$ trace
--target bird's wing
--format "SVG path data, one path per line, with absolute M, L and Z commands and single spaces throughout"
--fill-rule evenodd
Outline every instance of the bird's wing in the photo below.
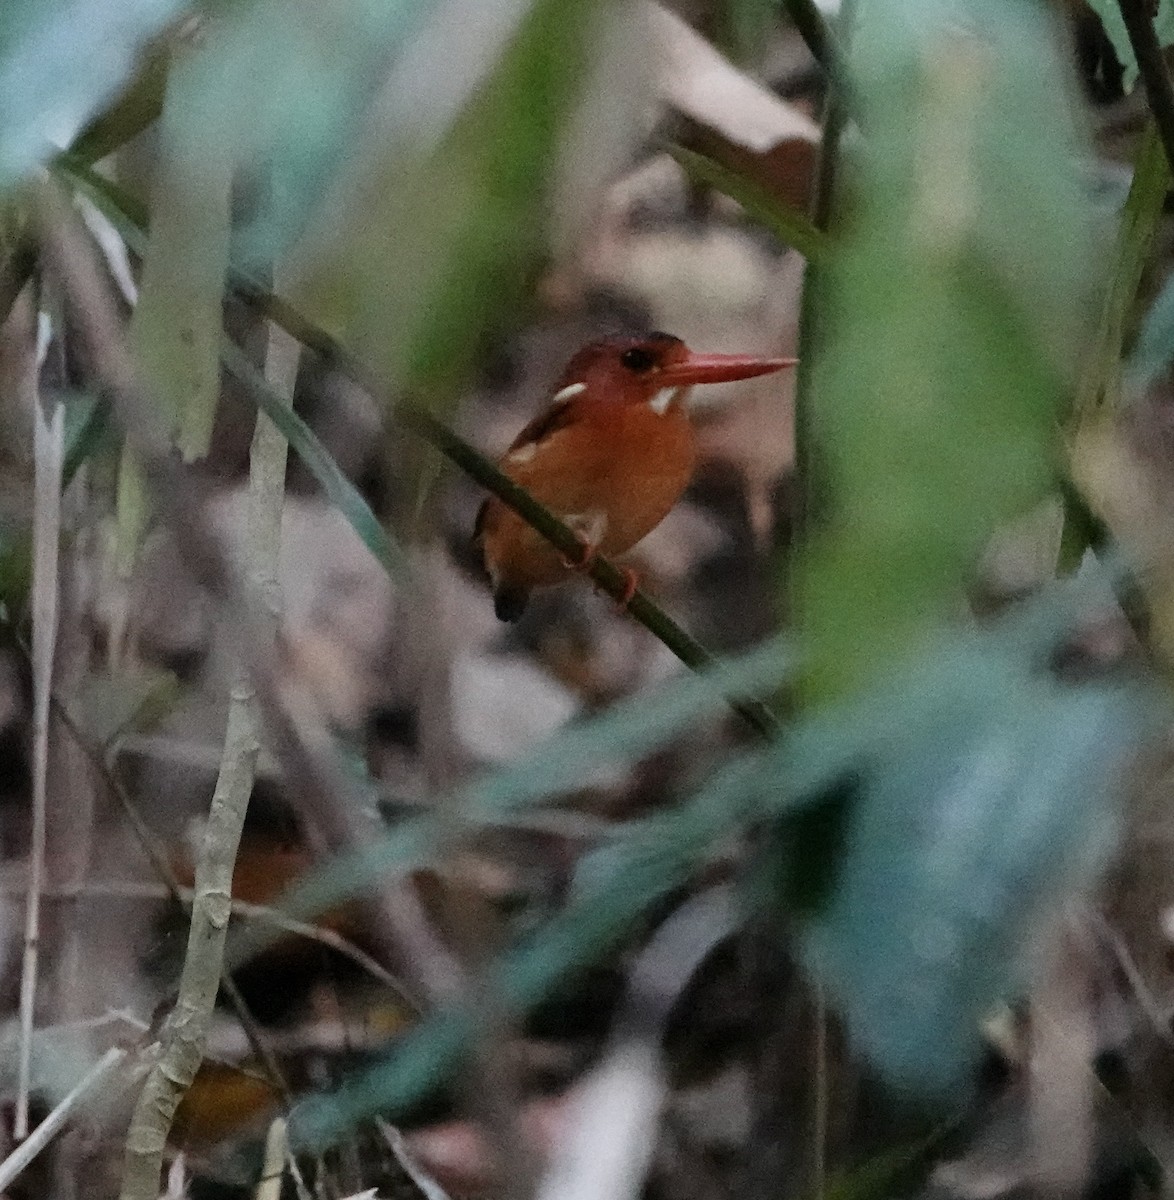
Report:
M 486 525 L 490 509 L 490 502 L 487 498 L 479 507 L 475 519 L 473 530 L 473 539 L 474 543 L 479 542 L 485 533 Z
M 575 418 L 572 406 L 569 402 L 553 403 L 523 427 L 508 449 L 507 454 L 512 453 L 525 446 L 535 446 L 554 433 L 572 423 Z

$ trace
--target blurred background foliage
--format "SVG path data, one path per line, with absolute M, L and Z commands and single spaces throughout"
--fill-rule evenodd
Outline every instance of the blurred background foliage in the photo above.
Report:
M 210 854 L 227 862 L 235 902 L 219 1008 L 168 1145 L 173 1195 L 250 1194 L 265 1169 L 293 1196 L 389 1193 L 710 1197 L 735 1193 L 1002 1195 L 1036 1186 L 1095 1195 L 1161 1189 L 1174 1123 L 1169 1110 L 1171 847 L 1168 729 L 1174 621 L 1174 449 L 1168 377 L 1174 346 L 1168 203 L 1174 100 L 1160 54 L 1173 29 L 1170 6 L 1018 0 L 857 0 L 840 8 L 751 0 L 663 5 L 646 0 L 207 0 L 8 0 L 0 9 L 0 412 L 3 428 L 0 703 L 0 962 L 9 1012 L 2 1094 L 42 1116 L 117 1042 L 143 1070 L 157 1062 L 155 1015 L 174 1008 L 192 891 Z M 715 661 L 657 609 L 641 627 L 574 582 L 501 631 L 468 545 L 480 489 L 426 453 L 427 410 L 493 457 L 546 397 L 570 352 L 592 336 L 658 327 L 706 350 L 800 355 L 798 374 L 728 387 L 697 408 L 701 463 L 690 495 L 636 554 L 651 593 L 720 658 Z M 7 1194 L 114 1195 L 139 1074 L 129 1070 L 58 1141 Z M 222 750 L 230 685 L 247 666 L 266 722 L 241 847 L 200 844 Z M 243 533 L 256 493 L 260 432 L 270 420 L 293 449 L 277 547 Z M 281 549 L 282 638 L 270 655 L 246 618 L 239 585 Z M 458 442 L 457 464 L 486 480 L 477 452 Z M 28 928 L 40 897 L 40 985 Z

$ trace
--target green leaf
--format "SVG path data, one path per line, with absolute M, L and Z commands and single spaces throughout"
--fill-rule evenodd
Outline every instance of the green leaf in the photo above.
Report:
M 218 347 L 222 362 L 246 387 L 249 396 L 275 424 L 383 568 L 399 583 L 407 576 L 406 556 L 314 433 L 269 386 L 263 375 L 230 340 L 222 336 Z M 142 254 L 146 241 L 142 225 L 142 214 L 136 212 L 133 201 L 118 188 L 66 154 L 58 164 L 64 177 L 91 199 L 115 227 L 133 253 Z M 255 278 L 233 268 L 233 280 L 256 290 Z M 128 476 L 128 486 L 139 482 Z
M 0 7 L 0 111 L 5 115 L 0 127 L 0 190 L 11 185 L 54 154 L 117 92 L 134 68 L 139 49 L 185 7 L 179 0 L 6 0 Z
M 828 987 L 853 1042 L 892 1085 L 917 1094 L 948 1095 L 967 1085 L 982 1051 L 979 1021 L 998 1001 L 1014 995 L 1027 982 L 1025 953 L 1041 919 L 1064 898 L 1089 886 L 1109 859 L 1121 819 L 1118 791 L 1122 771 L 1146 736 L 1160 728 L 1162 705 L 1151 691 L 1129 681 L 1107 680 L 1075 685 L 1041 668 L 1041 657 L 1006 628 L 993 634 L 955 636 L 873 695 L 855 720 L 873 731 L 870 746 L 857 760 L 856 787 L 831 894 L 818 914 L 806 920 L 801 937 L 807 962 Z
M 314 433 L 266 381 L 263 375 L 227 337 L 222 337 L 220 355 L 225 367 L 245 385 L 248 395 L 280 431 L 368 549 L 392 579 L 402 584 L 408 579 L 410 572 L 406 556 Z
M 108 406 L 93 392 L 69 392 L 63 393 L 62 400 L 65 405 L 65 453 L 63 471 L 63 490 L 67 488 L 82 465 L 104 451 L 113 448 L 117 443 L 109 418 Z
M 151 390 L 174 429 L 178 448 L 187 462 L 207 454 L 220 391 L 219 345 L 222 320 L 222 298 L 229 251 L 230 204 L 233 164 L 224 147 L 209 145 L 203 108 L 207 46 L 178 54 L 173 62 L 163 108 L 160 155 L 154 177 L 149 238 L 144 259 L 139 297 L 130 321 L 130 343 L 140 365 L 144 384 Z
M 404 386 L 430 397 L 449 398 L 466 380 L 485 338 L 518 322 L 525 291 L 550 244 L 552 191 L 562 135 L 581 91 L 611 0 L 588 0 L 569 6 L 558 0 L 534 0 L 514 37 L 486 79 L 436 144 L 398 141 L 367 166 L 346 210 L 332 213 L 331 234 L 318 246 L 295 298 L 311 318 L 335 334 L 393 390 Z
M 1127 91 L 1133 89 L 1138 77 L 1138 67 L 1129 36 L 1117 0 L 1088 0 L 1090 7 L 1096 12 L 1113 46 L 1116 57 L 1123 68 L 1123 85 Z M 1162 48 L 1174 44 L 1174 0 L 1159 0 L 1154 20 L 1155 31 Z
M 159 48 L 147 56 L 136 76 L 116 102 L 91 122 L 72 143 L 70 151 L 79 161 L 91 164 L 99 161 L 125 144 L 154 123 L 162 111 L 168 73 L 169 55 L 165 49 Z
M 1113 271 L 1105 291 L 1099 327 L 1082 375 L 1074 414 L 1079 421 L 1092 418 L 1102 410 L 1116 411 L 1120 406 L 1121 361 L 1142 275 L 1156 234 L 1170 181 L 1170 171 L 1157 131 L 1151 120 L 1139 146 L 1132 181 L 1121 216 L 1113 261 Z M 1169 325 L 1163 338 L 1160 314 L 1162 300 L 1160 296 L 1142 330 L 1130 367 L 1136 382 L 1147 382 L 1174 354 Z
M 675 811 L 640 822 L 624 839 L 588 856 L 580 867 L 581 886 L 567 907 L 538 931 L 529 942 L 505 957 L 497 966 L 490 983 L 501 1012 L 521 1015 L 545 999 L 567 976 L 597 961 L 628 935 L 644 912 L 686 881 L 747 818 L 746 800 L 755 795 L 759 764 L 755 756 L 729 763 L 693 800 Z M 291 1141 L 303 1150 L 324 1148 L 346 1134 L 356 1123 L 378 1113 L 395 1112 L 418 1100 L 443 1081 L 458 1065 L 476 1027 L 477 1015 L 468 1009 L 444 1009 L 407 1035 L 385 1060 L 349 1079 L 334 1095 L 313 1097 L 295 1108 L 290 1117 Z
M 471 825 L 493 821 L 580 785 L 586 775 L 602 767 L 625 765 L 647 753 L 684 728 L 726 707 L 730 696 L 748 695 L 780 686 L 791 667 L 785 641 L 774 639 L 749 654 L 671 683 L 653 695 L 637 695 L 596 718 L 564 730 L 542 744 L 538 750 L 458 791 L 445 808 Z M 404 871 L 427 861 L 434 852 L 442 832 L 431 819 L 423 819 L 398 826 L 388 837 L 324 867 L 287 899 L 285 909 L 296 914 L 315 914 L 396 871 Z
M 389 71 L 423 17 L 437 8 L 436 0 L 350 0 L 345 4 L 321 4 L 308 0 L 252 0 L 223 7 L 207 27 L 199 62 L 193 62 L 191 84 L 203 150 L 212 168 L 226 158 L 253 187 L 253 203 L 244 214 L 237 248 L 249 265 L 266 268 L 283 256 L 335 182 L 339 169 L 368 128 L 364 125 Z
M 818 261 L 826 249 L 828 239 L 826 234 L 815 226 L 807 215 L 787 206 L 751 180 L 746 179 L 707 156 L 671 143 L 666 150 L 695 182 L 703 183 L 723 193 L 740 204 L 750 218 L 772 233 L 783 243 L 794 248 L 810 261 Z
M 1147 313 L 1138 337 L 1138 341 L 1128 367 L 1128 379 L 1132 388 L 1139 391 L 1152 386 L 1174 358 L 1174 280 L 1168 279 Z
M 867 133 L 851 159 L 851 214 L 821 270 L 821 334 L 806 413 L 810 427 L 814 536 L 796 563 L 796 603 L 812 661 L 806 697 L 819 702 L 851 690 L 910 651 L 919 639 L 954 613 L 981 551 L 999 524 L 1026 511 L 1050 487 L 1057 450 L 1057 423 L 1079 351 L 1087 297 L 1091 207 L 1078 171 L 1079 150 L 1051 28 L 1042 9 L 1008 0 L 898 0 L 864 7 L 860 15 L 854 92 Z

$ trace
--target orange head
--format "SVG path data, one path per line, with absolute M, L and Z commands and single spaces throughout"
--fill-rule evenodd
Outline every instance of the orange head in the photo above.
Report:
M 578 351 L 567 364 L 555 394 L 556 401 L 572 388 L 585 400 L 600 400 L 623 404 L 647 404 L 660 392 L 686 388 L 696 384 L 729 382 L 767 374 L 793 364 L 796 360 L 737 355 L 697 354 L 689 350 L 682 340 L 669 334 L 655 332 L 642 337 L 613 337 L 590 343 Z

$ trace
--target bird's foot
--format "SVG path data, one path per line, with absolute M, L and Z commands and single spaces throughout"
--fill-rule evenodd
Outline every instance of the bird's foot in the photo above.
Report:
M 597 553 L 597 547 L 581 534 L 576 534 L 576 538 L 579 543 L 580 549 L 576 557 L 562 556 L 562 563 L 568 570 L 583 571 L 589 568 Z
M 633 569 L 626 567 L 620 567 L 625 579 L 624 591 L 617 601 L 617 612 L 621 614 L 626 613 L 629 605 L 638 588 L 639 579 L 638 575 Z

